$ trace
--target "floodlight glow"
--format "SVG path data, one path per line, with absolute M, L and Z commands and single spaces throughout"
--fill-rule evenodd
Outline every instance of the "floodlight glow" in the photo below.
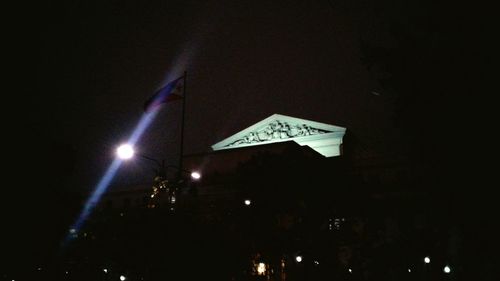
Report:
M 119 159 L 115 159 L 108 168 L 104 175 L 99 182 L 90 197 L 85 203 L 84 207 L 79 216 L 75 222 L 70 229 L 75 229 L 75 233 L 80 229 L 82 225 L 98 202 L 104 192 L 109 185 L 109 184 L 116 173 L 122 162 L 123 161 Z M 71 240 L 72 236 L 68 236 L 64 244 Z
M 157 110 L 153 110 L 153 111 L 148 112 L 143 115 L 136 126 L 131 136 L 128 140 L 127 143 L 128 143 L 133 146 L 137 143 L 144 132 L 149 126 L 152 122 L 156 116 L 158 112 Z
M 194 179 L 196 179 L 196 180 L 201 178 L 201 174 L 198 172 L 194 171 L 191 173 L 191 177 Z
M 127 278 L 123 275 L 121 275 L 120 278 L 121 281 L 125 281 L 126 279 Z
M 447 265 L 443 268 L 443 272 L 447 274 L 449 274 L 451 272 L 451 268 Z
M 424 262 L 427 264 L 431 263 L 430 262 L 430 257 L 426 256 L 424 259 Z
M 124 160 L 132 158 L 134 155 L 134 151 L 133 147 L 129 144 L 121 144 L 117 149 L 117 155 L 120 159 L 124 159 Z
M 300 263 L 300 261 L 301 263 L 303 259 L 302 256 L 298 255 L 300 256 L 296 256 L 295 260 Z
M 244 204 L 248 206 L 251 204 L 251 200 L 247 199 L 245 201 L 244 199 Z
M 102 195 L 106 190 L 122 163 L 121 158 L 114 160 L 110 165 L 94 189 L 90 197 L 86 201 L 83 209 L 74 223 L 73 227 L 78 231 L 100 199 Z M 149 126 L 157 115 L 158 111 L 154 110 L 146 113 L 142 116 L 128 140 L 128 144 L 132 147 L 137 143 L 144 132 Z M 65 240 L 63 241 L 62 246 L 65 247 L 72 237 L 67 236 Z

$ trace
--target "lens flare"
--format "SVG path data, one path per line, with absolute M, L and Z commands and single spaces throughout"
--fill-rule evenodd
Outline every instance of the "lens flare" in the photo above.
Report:
M 117 155 L 120 159 L 124 159 L 124 160 L 132 158 L 134 155 L 134 150 L 132 146 L 128 144 L 121 144 L 117 149 Z
M 124 160 L 116 158 L 110 165 L 96 186 L 90 197 L 86 202 L 83 209 L 74 223 L 71 228 L 75 229 L 77 233 L 84 222 L 90 214 L 93 209 L 99 201 L 102 195 L 106 190 Z M 172 73 L 179 73 L 181 69 L 187 69 L 193 59 L 200 42 L 193 37 L 189 42 L 192 42 L 186 46 L 178 56 L 170 70 L 165 77 L 174 77 Z M 144 132 L 149 127 L 159 111 L 155 110 L 144 113 L 135 128 L 127 142 L 132 148 L 137 143 Z M 63 242 L 63 247 L 72 238 L 68 236 Z M 129 151 L 124 155 L 132 157 L 133 156 L 133 149 L 131 156 Z M 120 276 L 120 280 L 125 280 L 125 276 Z
M 78 232 L 87 218 L 98 203 L 102 195 L 106 190 L 123 162 L 121 157 L 113 160 L 112 162 L 94 189 L 92 193 L 85 203 L 83 209 L 70 229 L 73 229 Z M 132 147 L 136 144 L 144 132 L 151 123 L 157 114 L 157 110 L 143 114 L 127 143 L 127 146 L 121 147 L 120 151 L 116 151 L 123 156 L 129 156 L 129 158 L 133 156 L 133 151 Z M 63 247 L 75 236 L 68 235 L 63 242 Z

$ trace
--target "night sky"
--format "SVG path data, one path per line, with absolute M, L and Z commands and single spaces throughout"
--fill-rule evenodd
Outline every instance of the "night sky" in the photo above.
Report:
M 47 227 L 47 222 L 57 225 L 70 225 L 78 212 L 81 201 L 75 202 L 70 192 L 92 190 L 114 158 L 117 145 L 127 140 L 142 116 L 142 104 L 161 86 L 187 72 L 187 92 L 185 118 L 185 154 L 209 152 L 210 146 L 275 113 L 346 127 L 345 146 L 346 157 L 394 159 L 404 158 L 421 168 L 430 185 L 419 184 L 438 194 L 444 208 L 458 220 L 471 225 L 471 234 L 482 228 L 492 237 L 495 199 L 492 195 L 497 179 L 489 181 L 496 172 L 489 162 L 493 158 L 491 112 L 481 93 L 496 91 L 481 89 L 489 71 L 490 53 L 484 49 L 485 27 L 472 7 L 431 1 L 326 1 L 252 1 L 248 4 L 237 1 L 71 1 L 20 3 L 19 15 L 6 26 L 13 38 L 3 42 L 13 50 L 4 54 L 12 64 L 3 68 L 15 77 L 3 92 L 4 168 L 4 193 L 1 206 L 5 209 L 7 242 L 14 241 L 23 247 L 12 246 L 12 254 L 23 260 L 23 250 L 30 251 L 32 235 L 43 229 L 45 237 L 61 237 L 63 228 Z M 165 104 L 137 145 L 140 152 L 174 165 L 178 162 L 181 112 L 181 102 Z M 113 184 L 122 185 L 151 182 L 151 164 L 135 160 L 122 166 Z M 480 241 L 483 235 L 478 232 L 471 237 Z
M 303 1 L 280 3 L 259 0 L 244 4 L 231 1 L 150 1 L 53 1 L 30 8 L 20 21 L 25 30 L 16 37 L 22 45 L 19 66 L 22 79 L 18 84 L 15 102 L 23 105 L 23 111 L 13 118 L 13 143 L 25 147 L 36 137 L 46 147 L 54 147 L 62 158 L 49 157 L 55 163 L 63 162 L 68 171 L 65 177 L 71 188 L 93 188 L 113 158 L 116 146 L 127 139 L 142 116 L 142 104 L 158 88 L 188 71 L 185 119 L 185 154 L 208 152 L 213 144 L 275 113 L 347 127 L 346 143 L 352 145 L 356 157 L 382 156 L 388 158 L 405 153 L 434 163 L 436 153 L 441 159 L 458 158 L 466 147 L 456 140 L 454 132 L 480 125 L 480 119 L 469 113 L 474 112 L 472 94 L 482 75 L 476 65 L 487 57 L 483 52 L 475 52 L 480 32 L 470 21 L 473 12 L 457 5 L 452 7 L 436 1 L 418 1 L 403 4 L 398 1 L 331 1 Z M 164 106 L 137 145 L 142 153 L 173 163 L 178 161 L 181 112 L 181 102 L 174 102 Z M 151 167 L 134 160 L 121 168 L 116 183 L 144 182 L 151 178 Z
M 49 135 L 72 146 L 77 152 L 79 177 L 86 177 L 86 183 L 94 182 L 112 157 L 116 145 L 126 140 L 141 117 L 143 103 L 158 87 L 188 71 L 185 129 L 185 154 L 208 152 L 211 145 L 275 113 L 283 114 L 347 127 L 369 138 L 379 138 L 379 131 L 388 129 L 387 119 L 391 112 L 389 99 L 370 94 L 377 86 L 376 77 L 361 64 L 359 47 L 360 29 L 371 19 L 364 19 L 369 8 L 365 3 L 359 7 L 324 2 L 320 3 L 275 4 L 269 3 L 237 4 L 232 1 L 214 1 L 201 4 L 194 1 L 157 1 L 147 4 L 127 1 L 102 4 L 96 1 L 75 3 L 49 15 L 41 28 L 36 71 L 39 90 L 46 93 L 36 121 L 43 125 Z M 138 145 L 143 153 L 178 163 L 181 106 L 179 102 L 166 105 Z M 148 176 L 148 168 L 135 167 L 130 172 Z

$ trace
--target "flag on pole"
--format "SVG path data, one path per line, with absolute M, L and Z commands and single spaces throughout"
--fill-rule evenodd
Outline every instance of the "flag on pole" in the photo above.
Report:
M 161 88 L 152 96 L 144 103 L 144 111 L 147 112 L 154 110 L 162 104 L 177 100 L 183 99 L 184 76 L 182 76 L 170 82 Z

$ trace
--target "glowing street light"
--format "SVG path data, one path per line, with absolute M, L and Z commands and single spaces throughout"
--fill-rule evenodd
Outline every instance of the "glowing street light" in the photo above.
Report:
M 133 147 L 129 144 L 123 144 L 119 146 L 116 151 L 117 155 L 120 159 L 126 160 L 131 158 L 133 157 L 135 152 L 134 151 Z
M 122 281 L 125 281 L 126 279 L 127 278 L 123 275 L 120 275 L 119 279 Z
M 257 267 L 257 271 L 258 275 L 264 275 L 266 271 L 266 264 L 261 262 L 262 263 L 259 263 Z
M 303 257 L 299 255 L 298 256 L 297 255 L 295 259 L 298 263 L 302 262 L 303 258 Z
M 443 268 L 443 272 L 447 274 L 449 274 L 451 272 L 451 268 L 447 265 Z
M 244 199 L 244 204 L 247 206 L 251 205 L 251 200 L 247 199 L 245 201 Z
M 191 178 L 195 179 L 196 180 L 200 179 L 201 178 L 201 174 L 199 172 L 195 171 L 191 172 Z
M 431 260 L 430 261 L 430 257 L 426 256 L 424 259 L 424 262 L 427 264 L 429 264 Z
M 134 149 L 132 145 L 128 144 L 121 144 L 116 150 L 116 154 L 118 158 L 124 160 L 128 160 L 132 158 L 136 155 L 140 156 L 140 157 L 154 162 L 158 167 L 158 172 L 164 173 L 167 168 L 172 168 L 176 169 L 180 172 L 189 173 L 191 178 L 194 180 L 199 180 L 201 177 L 201 173 L 197 171 L 190 171 L 184 170 L 176 166 L 172 165 L 165 165 L 164 161 L 160 161 L 156 159 L 140 154 L 136 154 Z

